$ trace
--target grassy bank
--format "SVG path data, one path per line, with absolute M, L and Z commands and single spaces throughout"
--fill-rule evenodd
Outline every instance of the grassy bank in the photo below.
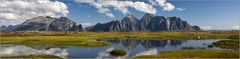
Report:
M 44 45 L 52 47 L 69 47 L 73 46 L 88 47 L 100 47 L 108 45 L 112 43 L 103 42 L 99 42 L 95 40 L 112 39 L 133 39 L 138 40 L 136 39 L 143 40 L 171 40 L 194 39 L 221 39 L 238 38 L 239 33 L 220 32 L 219 33 L 217 32 L 70 32 L 66 33 L 62 32 L 1 32 L 1 40 L 0 44 L 14 44 L 19 45 L 36 46 L 40 45 L 44 46 Z
M 239 51 L 230 51 L 226 50 L 228 51 L 216 50 L 182 50 L 178 51 L 173 51 L 163 52 L 162 54 L 154 55 L 148 55 L 134 57 L 137 59 L 140 58 L 239 58 Z
M 42 46 L 55 47 L 69 47 L 73 46 L 86 47 L 98 47 L 107 46 L 111 44 L 112 43 L 104 42 L 99 42 L 91 39 L 94 37 L 85 37 L 69 36 L 29 36 L 27 37 L 1 37 L 1 41 L 0 43 L 3 44 L 8 44 L 23 45 L 34 47 Z
M 96 39 L 112 39 L 121 38 L 138 39 L 169 39 L 175 39 L 173 40 L 180 39 L 239 39 L 239 32 L 71 32 L 67 33 L 61 32 L 2 32 L 1 35 L 1 37 L 21 37 L 38 36 L 69 36 L 86 37 L 94 37 Z
M 11 56 L 5 57 L 1 57 L 1 59 L 22 59 L 20 58 L 27 59 L 25 58 L 34 59 L 43 59 L 47 58 L 50 59 L 48 58 L 53 59 L 64 59 L 62 58 L 57 56 L 51 55 L 27 55 L 25 56 Z
M 240 44 L 239 40 L 220 40 L 222 41 L 218 41 L 212 44 L 214 46 L 226 49 L 239 49 L 240 45 Z

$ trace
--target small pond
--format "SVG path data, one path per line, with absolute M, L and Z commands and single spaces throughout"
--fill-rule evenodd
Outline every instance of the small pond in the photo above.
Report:
M 200 40 L 136 40 L 120 39 L 114 40 L 101 40 L 103 41 L 112 43 L 112 45 L 103 47 L 77 47 L 59 48 L 46 48 L 48 49 L 42 48 L 33 48 L 21 45 L 7 46 L 1 46 L 0 51 L 0 56 L 16 56 L 20 55 L 39 54 L 46 54 L 59 56 L 65 58 L 115 58 L 115 57 L 110 55 L 109 52 L 115 49 L 118 49 L 127 51 L 127 55 L 121 57 L 126 57 L 126 58 L 138 56 L 143 55 L 152 55 L 157 54 L 164 51 L 180 50 L 184 48 L 182 47 L 193 47 L 196 49 L 216 50 L 222 50 L 221 48 L 215 47 L 210 48 L 207 46 L 211 44 L 214 42 L 219 41 L 219 39 Z

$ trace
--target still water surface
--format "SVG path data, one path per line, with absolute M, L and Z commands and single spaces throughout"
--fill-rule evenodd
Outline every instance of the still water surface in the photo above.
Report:
M 127 55 L 122 57 L 131 57 L 143 55 L 152 55 L 157 54 L 161 52 L 166 51 L 181 50 L 183 46 L 184 47 L 194 47 L 198 49 L 217 50 L 222 50 L 218 47 L 208 48 L 208 45 L 212 44 L 212 43 L 220 40 L 213 39 L 215 40 L 208 39 L 210 40 L 132 40 L 122 39 L 116 40 L 116 39 L 114 40 L 103 40 L 103 41 L 112 43 L 112 45 L 104 47 L 91 48 L 89 47 L 76 47 L 62 48 L 58 48 L 40 49 L 35 49 L 30 47 L 22 46 L 24 45 L 8 46 L 1 46 L 0 51 L 0 56 L 16 56 L 20 55 L 39 54 L 47 54 L 59 56 L 66 58 L 110 58 L 114 57 L 109 54 L 110 51 L 115 49 L 119 49 L 127 51 Z

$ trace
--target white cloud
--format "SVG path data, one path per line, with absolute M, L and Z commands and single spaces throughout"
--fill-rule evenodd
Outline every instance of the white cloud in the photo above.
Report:
M 164 11 L 171 11 L 175 9 L 175 6 L 170 3 L 166 3 L 164 7 L 163 8 Z
M 74 0 L 75 2 L 80 3 L 88 3 L 92 6 L 93 6 L 98 9 L 99 14 L 100 13 L 104 13 L 107 17 L 108 16 L 112 18 L 115 18 L 115 16 L 113 15 L 109 9 L 109 8 L 106 7 L 108 6 L 101 4 L 103 3 L 98 3 L 101 1 L 96 2 L 98 1 L 92 0 Z
M 185 8 L 175 8 L 180 11 L 186 10 L 185 9 Z
M 112 13 L 106 13 L 104 14 L 112 18 L 116 18 L 115 17 Z
M 170 3 L 165 0 L 149 0 L 149 1 L 151 4 L 159 6 L 163 8 L 163 11 L 171 11 L 175 9 L 175 6 L 174 5 Z
M 240 30 L 240 26 L 234 26 L 230 29 L 235 30 Z
M 142 12 L 155 14 L 156 13 L 156 9 L 151 5 L 144 2 L 138 2 L 140 1 L 135 2 L 131 1 L 108 1 L 109 3 L 108 2 L 109 5 L 114 7 L 121 11 L 123 11 L 124 14 L 129 13 L 127 8 L 130 7 Z
M 84 28 L 90 26 L 94 24 L 91 23 L 80 23 Z
M 200 26 L 201 29 L 206 30 L 240 30 L 240 26 L 235 26 L 223 28 L 218 27 L 206 26 Z
M 140 2 L 136 1 L 138 2 L 130 2 L 128 5 L 128 6 L 133 8 L 139 11 L 147 13 L 155 14 L 157 12 L 155 8 L 151 5 L 149 4 L 144 3 L 146 2 Z
M 12 25 L 19 24 L 23 22 L 28 19 L 39 16 L 49 16 L 54 17 L 67 16 L 68 12 L 69 13 L 67 5 L 62 2 L 45 0 L 1 0 L 0 5 L 0 17 L 1 25 Z
M 105 50 L 100 52 L 99 52 L 97 57 L 95 58 L 98 59 L 104 59 L 104 57 L 108 57 L 112 55 L 108 53 L 116 48 L 112 47 L 110 47 Z
M 63 57 L 65 57 L 69 54 L 67 50 L 67 49 L 54 48 L 46 49 L 48 50 L 44 49 L 40 49 L 42 50 L 37 49 L 33 49 L 33 48 L 20 45 L 16 45 L 18 46 L 3 47 L 0 48 L 0 53 L 1 51 L 0 56 L 14 56 L 29 55 L 33 55 L 31 54 L 38 55 L 46 54 L 49 55 L 53 55 L 57 56 L 65 58 Z
M 135 56 L 148 55 L 156 55 L 158 52 L 156 48 L 146 51 L 141 52 L 136 54 Z
M 201 29 L 206 30 L 212 30 L 214 28 L 211 26 L 200 26 Z
M 137 2 L 130 1 L 126 1 L 110 0 L 75 0 L 75 2 L 80 3 L 87 3 L 93 6 L 98 9 L 98 10 L 99 13 L 103 13 L 108 16 L 114 18 L 114 14 L 113 16 L 112 11 L 108 8 L 112 8 L 111 7 L 115 9 L 113 10 L 117 10 L 123 13 L 124 14 L 125 14 L 129 13 L 128 8 L 133 8 L 137 10 L 142 12 L 155 14 L 157 12 L 155 8 L 150 4 L 144 2 L 136 1 Z
M 214 30 L 227 30 L 223 28 L 213 28 L 215 29 L 211 29 Z

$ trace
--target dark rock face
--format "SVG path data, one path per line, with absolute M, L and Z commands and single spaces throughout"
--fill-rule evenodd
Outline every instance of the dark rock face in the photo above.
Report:
M 148 23 L 152 20 L 151 19 L 155 17 L 155 15 L 147 13 L 148 14 L 146 14 L 141 18 L 140 22 L 141 26 L 140 31 L 147 31 L 147 27 Z
M 170 17 L 166 18 L 162 16 L 157 16 L 155 17 L 151 20 L 147 26 L 147 30 L 152 31 L 199 31 L 200 29 L 198 26 L 197 26 L 193 26 L 196 27 L 196 28 L 192 28 L 194 27 L 192 26 L 190 26 L 186 21 L 182 21 L 180 18 L 176 17 Z M 198 27 L 198 30 L 197 28 L 197 27 Z
M 186 21 L 181 20 L 181 18 L 177 17 L 168 17 L 166 18 L 162 16 L 155 16 L 152 14 L 145 14 L 142 18 L 141 20 L 136 20 L 138 19 L 133 16 L 134 15 L 129 14 L 120 21 L 119 20 L 113 21 L 103 24 L 98 23 L 89 30 L 92 31 L 97 32 L 102 31 L 106 31 L 104 32 L 111 31 L 123 32 L 136 31 L 152 32 L 163 31 L 200 31 L 201 29 L 197 26 L 193 26 L 189 25 Z
M 140 31 L 149 32 L 168 31 L 200 31 L 201 29 L 197 26 L 192 26 L 185 21 L 181 20 L 181 18 L 177 17 L 168 17 L 166 18 L 162 16 L 155 16 L 152 14 L 146 14 L 139 20 L 134 16 L 130 14 L 129 14 L 126 16 L 121 20 L 117 20 L 106 23 L 100 24 L 102 23 L 98 23 L 94 26 L 89 27 L 85 28 L 89 31 L 96 32 L 125 32 L 136 31 L 136 32 Z M 81 24 L 76 24 L 76 22 L 72 21 L 66 17 L 54 18 L 48 16 L 46 17 L 40 16 L 28 20 L 23 23 L 23 24 L 16 26 L 3 26 L 2 25 L 1 30 L 8 30 L 25 31 L 76 31 L 78 32 L 85 31 Z
M 81 24 L 77 25 L 75 22 L 70 30 L 71 31 L 81 32 L 85 31 Z
M 110 31 L 110 26 L 116 21 L 110 21 L 112 22 L 104 23 L 105 24 L 98 23 L 94 26 L 88 29 L 89 31 L 96 32 L 105 32 Z
M 92 27 L 87 31 L 100 32 L 109 32 L 107 31 L 114 32 L 115 31 L 122 32 L 137 31 L 139 31 L 138 27 L 140 27 L 140 25 L 138 25 L 139 22 L 133 15 L 129 14 L 127 16 L 122 19 L 124 20 L 118 21 L 120 20 L 112 21 L 107 23 L 101 24 L 102 23 L 98 23 L 94 26 Z
M 193 29 L 197 31 L 201 31 L 200 27 L 198 26 L 192 26 Z
M 53 21 L 49 26 L 49 31 L 69 31 L 71 28 L 76 27 L 77 27 L 76 23 L 72 21 L 65 17 L 60 17 L 60 18 Z
M 42 17 L 44 16 L 40 16 L 38 17 L 37 17 L 30 19 L 26 21 L 17 28 L 14 30 L 19 31 L 84 31 L 84 30 L 81 25 L 82 24 L 77 25 L 76 22 L 72 21 L 69 19 L 65 17 L 56 18 L 48 17 L 50 16 Z
M 0 29 L 3 30 L 7 29 L 7 26 L 4 25 L 3 27 L 2 25 Z
M 80 24 L 76 27 L 78 27 L 77 31 L 82 32 L 86 31 L 85 30 L 81 24 Z
M 166 18 L 162 16 L 157 16 L 153 18 L 152 18 L 149 23 L 148 23 L 146 27 L 143 28 L 146 28 L 146 31 L 156 31 L 169 30 L 167 28 L 169 27 L 167 25 L 168 21 L 164 19 Z
M 138 22 L 139 22 L 133 15 L 129 14 L 125 17 L 124 17 L 122 21 L 118 21 L 118 20 L 114 22 L 113 23 L 110 27 L 110 29 L 109 27 L 110 31 L 119 31 L 124 32 L 135 31 L 139 31 L 138 26 L 139 28 Z

